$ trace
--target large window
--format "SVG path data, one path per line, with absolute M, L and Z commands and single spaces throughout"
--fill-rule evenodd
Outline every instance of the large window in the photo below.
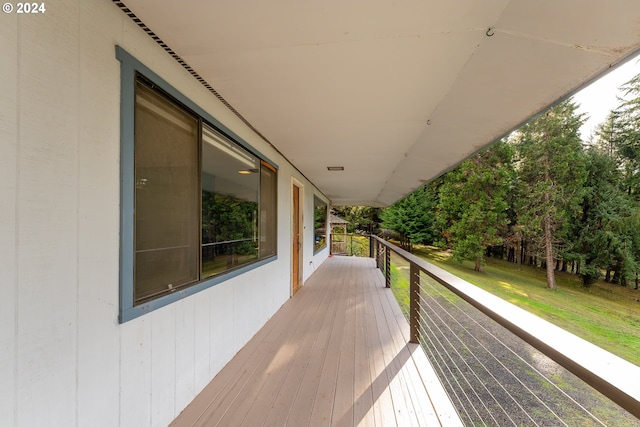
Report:
M 123 212 L 122 241 L 124 246 L 131 242 L 132 250 L 123 247 L 121 283 L 121 313 L 141 306 L 142 312 L 121 314 L 121 321 L 138 316 L 147 310 L 162 306 L 189 294 L 183 290 L 202 289 L 225 279 L 229 272 L 242 272 L 244 267 L 275 257 L 277 245 L 276 213 L 277 171 L 275 167 L 225 134 L 194 108 L 190 108 L 137 72 L 133 82 L 133 112 L 131 148 L 123 141 Z M 132 156 L 132 178 L 126 171 L 128 163 L 125 154 L 128 149 Z M 126 198 L 131 193 L 131 204 Z M 129 263 L 127 256 L 134 258 Z
M 136 87 L 135 133 L 135 298 L 137 302 L 171 290 L 175 287 L 198 281 L 198 238 L 197 229 L 199 221 L 198 208 L 198 120 L 185 112 L 138 80 Z
M 276 255 L 277 251 L 277 227 L 276 209 L 277 197 L 277 178 L 276 169 L 271 165 L 261 160 L 260 215 L 260 224 L 259 228 L 260 232 L 260 257 L 263 258 Z
M 237 266 L 257 260 L 259 248 L 258 233 L 258 216 L 260 181 L 260 163 L 258 159 L 239 147 L 224 139 L 211 128 L 204 125 L 202 135 L 202 276 L 207 277 L 215 275 Z

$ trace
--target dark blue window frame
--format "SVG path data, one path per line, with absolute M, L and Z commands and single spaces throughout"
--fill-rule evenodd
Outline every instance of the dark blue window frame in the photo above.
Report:
M 134 121 L 136 76 L 140 74 L 166 93 L 178 101 L 209 124 L 238 144 L 271 165 L 277 170 L 278 166 L 248 144 L 241 138 L 177 90 L 121 47 L 116 45 L 116 57 L 121 63 L 121 152 L 120 161 L 121 165 L 120 248 L 120 299 L 119 322 L 123 323 L 175 302 L 237 276 L 276 260 L 277 254 L 230 271 L 201 281 L 189 287 L 178 289 L 171 293 L 138 305 L 134 305 L 134 202 L 135 198 L 134 165 Z

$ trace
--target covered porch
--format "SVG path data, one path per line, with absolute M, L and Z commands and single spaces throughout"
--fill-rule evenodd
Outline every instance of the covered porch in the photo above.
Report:
M 385 288 L 384 278 L 371 258 L 331 257 L 315 272 L 300 291 L 286 303 L 173 422 L 174 426 L 315 426 L 326 425 L 409 426 L 413 425 L 446 426 L 463 425 L 420 346 L 409 342 L 409 327 L 390 289 Z

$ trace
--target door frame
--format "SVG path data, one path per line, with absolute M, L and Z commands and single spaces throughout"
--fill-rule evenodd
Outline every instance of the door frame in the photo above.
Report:
M 292 176 L 291 181 L 291 246 L 292 253 L 291 260 L 291 297 L 303 286 L 303 270 L 304 226 L 304 185 Z M 298 202 L 297 204 L 298 210 L 297 214 L 295 211 L 294 197 L 295 197 L 294 187 L 298 188 Z M 292 219 L 297 215 L 298 228 L 296 237 L 295 223 Z M 293 264 L 297 262 L 297 266 Z

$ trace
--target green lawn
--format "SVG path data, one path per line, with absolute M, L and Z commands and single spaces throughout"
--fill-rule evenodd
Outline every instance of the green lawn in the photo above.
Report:
M 632 289 L 597 281 L 590 289 L 582 287 L 580 277 L 567 273 L 556 272 L 558 290 L 552 291 L 546 287 L 545 271 L 543 269 L 519 265 L 496 259 L 489 259 L 484 272 L 475 272 L 471 261 L 460 264 L 452 260 L 448 254 L 431 247 L 415 247 L 414 254 L 458 276 L 591 342 L 635 364 L 640 365 L 640 292 Z M 401 305 L 408 305 L 408 281 L 402 260 L 395 260 L 391 269 L 394 292 Z
M 332 237 L 333 251 L 344 251 L 349 256 L 356 255 L 354 256 L 365 257 L 369 256 L 369 238 L 370 237 L 352 234 L 347 235 L 335 234 Z

